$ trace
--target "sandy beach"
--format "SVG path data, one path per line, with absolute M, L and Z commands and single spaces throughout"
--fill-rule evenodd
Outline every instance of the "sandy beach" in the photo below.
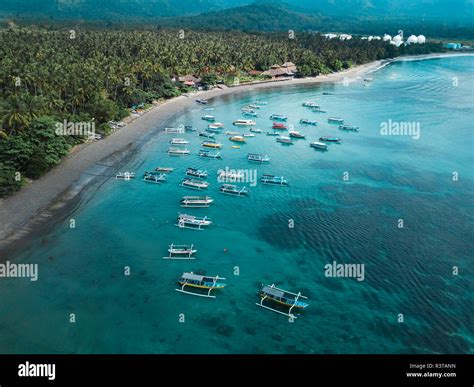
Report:
M 194 105 L 196 97 L 211 99 L 230 94 L 243 93 L 253 90 L 279 87 L 316 84 L 330 82 L 340 82 L 345 79 L 355 79 L 382 67 L 391 61 L 377 61 L 358 66 L 345 71 L 311 78 L 306 78 L 241 86 L 197 92 L 188 97 L 182 96 L 171 99 L 159 104 L 105 139 L 79 146 L 64 159 L 62 163 L 37 180 L 29 184 L 12 196 L 0 201 L 0 253 L 0 258 L 5 258 L 6 247 L 21 240 L 33 231 L 40 232 L 46 224 L 62 219 L 78 198 L 80 192 L 93 180 L 99 178 L 109 178 L 115 174 L 140 143 L 140 138 L 153 131 L 161 130 L 164 124 L 175 115 Z

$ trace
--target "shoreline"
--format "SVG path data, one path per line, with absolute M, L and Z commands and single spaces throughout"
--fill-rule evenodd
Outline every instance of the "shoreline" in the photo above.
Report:
M 244 93 L 256 90 L 275 88 L 286 86 L 299 86 L 341 82 L 346 78 L 354 80 L 366 74 L 374 72 L 393 62 L 404 60 L 405 56 L 393 59 L 374 61 L 339 72 L 312 77 L 270 82 L 196 92 L 188 96 L 178 96 L 155 105 L 142 115 L 128 121 L 127 125 L 102 140 L 80 145 L 71 151 L 62 162 L 39 179 L 32 182 L 11 196 L 0 201 L 0 260 L 7 259 L 8 251 L 20 242 L 65 218 L 80 200 L 81 193 L 94 184 L 114 176 L 126 159 L 130 159 L 135 151 L 147 140 L 141 140 L 161 130 L 164 124 L 185 109 L 195 106 L 195 97 L 205 98 L 210 100 L 232 94 Z M 419 56 L 416 60 L 459 55 L 448 53 L 448 55 L 434 54 Z

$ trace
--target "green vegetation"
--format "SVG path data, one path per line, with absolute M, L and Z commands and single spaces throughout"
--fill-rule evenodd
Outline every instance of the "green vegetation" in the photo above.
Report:
M 36 179 L 58 163 L 71 147 L 85 140 L 85 136 L 57 135 L 57 124 L 62 122 L 93 123 L 98 133 L 107 134 L 110 130 L 107 121 L 121 119 L 129 114 L 131 107 L 140 105 L 146 107 L 155 100 L 170 98 L 190 89 L 172 81 L 172 77 L 193 74 L 201 77 L 204 83 L 213 84 L 218 81 L 228 81 L 238 76 L 241 81 L 256 79 L 246 75 L 249 70 L 266 70 L 272 65 L 291 61 L 297 65 L 301 76 L 311 76 L 334 71 L 375 60 L 406 54 L 419 54 L 443 50 L 440 44 L 415 45 L 397 48 L 384 42 L 354 39 L 349 41 L 328 40 L 318 34 L 302 33 L 290 40 L 286 34 L 273 33 L 249 34 L 238 32 L 204 32 L 188 31 L 182 36 L 178 30 L 128 30 L 98 29 L 76 30 L 74 35 L 69 29 L 53 30 L 34 28 L 0 30 L 0 124 L 0 197 L 6 196 L 19 188 L 26 178 Z

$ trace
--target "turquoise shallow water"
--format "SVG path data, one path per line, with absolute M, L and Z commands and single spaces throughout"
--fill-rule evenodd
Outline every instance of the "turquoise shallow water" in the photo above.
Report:
M 9 260 L 39 264 L 39 280 L 7 279 L 0 280 L 0 353 L 459 353 L 474 353 L 472 196 L 473 180 L 472 128 L 474 87 L 473 56 L 394 63 L 371 75 L 373 82 L 284 88 L 228 96 L 211 102 L 217 120 L 225 124 L 225 130 L 240 131 L 230 124 L 240 116 L 240 107 L 258 98 L 268 102 L 257 119 L 257 128 L 268 131 L 270 113 L 286 114 L 297 129 L 309 137 L 290 147 L 277 144 L 274 137 L 259 134 L 236 150 L 223 134 L 217 138 L 224 144 L 222 161 L 197 158 L 202 139 L 192 132 L 182 136 L 190 140 L 191 156 L 176 159 L 165 154 L 172 135 L 160 134 L 150 139 L 123 169 L 141 173 L 159 165 L 176 168 L 164 186 L 111 179 L 84 194 L 81 204 L 70 216 L 76 220 L 76 229 L 70 229 L 68 219 Z M 238 198 L 219 194 L 216 170 L 226 168 L 255 168 L 260 173 L 282 174 L 291 182 L 289 187 L 252 186 L 249 198 Z M 285 317 L 254 306 L 261 283 L 276 285 L 308 295 L 310 307 L 292 324 Z M 180 196 L 200 194 L 178 186 L 187 166 L 209 170 L 209 194 L 216 199 L 212 208 L 183 211 L 179 206 Z M 198 271 L 226 277 L 228 286 L 212 300 L 175 293 L 176 280 L 183 271 Z M 418 141 L 406 136 L 380 136 L 380 123 L 389 121 L 419 121 L 422 135 Z M 360 282 L 352 278 L 326 278 L 323 265 L 333 262 L 365 264 L 365 280 Z M 173 225 L 179 211 L 212 217 L 215 225 L 206 231 L 181 230 Z M 171 243 L 194 243 L 199 250 L 196 261 L 169 261 L 161 259 Z M 171 122 L 156 124 L 162 127 L 182 124 L 205 128 L 202 107 L 196 105 Z M 309 143 L 323 135 L 336 135 L 344 139 L 341 145 L 332 144 L 325 154 L 309 148 Z M 325 121 L 330 114 L 360 126 L 360 133 L 344 133 Z M 267 153 L 272 159 L 268 166 L 247 163 L 247 152 Z M 313 113 L 301 105 L 306 100 L 316 100 L 329 114 Z M 316 127 L 298 125 L 303 116 L 321 123 Z M 76 313 L 76 324 L 69 324 L 69 313 Z M 123 276 L 124 265 L 131 268 L 131 276 Z M 452 266 L 459 266 L 459 276 L 452 276 Z M 398 219 L 404 219 L 404 229 L 397 228 Z M 459 181 L 451 179 L 454 171 L 459 172 Z M 397 323 L 398 314 L 403 313 L 404 323 Z M 350 181 L 343 181 L 344 172 L 349 172 Z M 294 228 L 287 227 L 290 219 L 294 220 Z M 182 313 L 186 322 L 178 322 Z

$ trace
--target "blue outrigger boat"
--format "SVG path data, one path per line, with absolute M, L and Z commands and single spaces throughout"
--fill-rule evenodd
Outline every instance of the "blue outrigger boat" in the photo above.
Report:
M 296 318 L 292 312 L 293 309 L 297 309 L 304 310 L 310 305 L 300 299 L 307 299 L 307 297 L 303 296 L 300 292 L 294 293 L 278 288 L 273 284 L 271 285 L 263 286 L 259 293 L 260 299 L 261 297 L 260 303 L 256 303 L 256 305 L 280 314 L 282 314 L 294 319 Z M 282 309 L 277 309 L 268 305 L 269 303 L 275 304 Z M 285 310 L 289 307 L 288 311 Z

